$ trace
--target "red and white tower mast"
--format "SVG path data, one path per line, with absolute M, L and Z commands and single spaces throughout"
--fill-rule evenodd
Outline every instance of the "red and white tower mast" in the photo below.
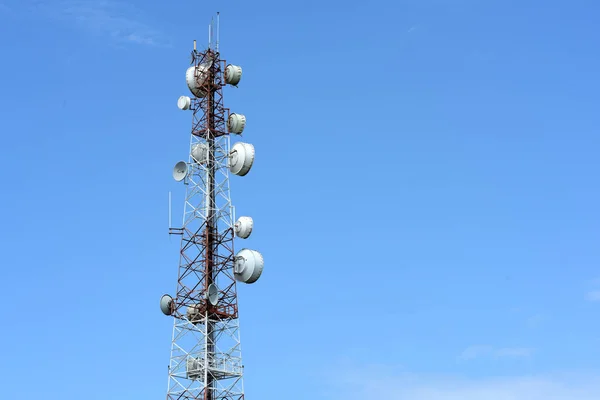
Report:
M 236 281 L 253 284 L 260 277 L 264 264 L 262 255 L 254 250 L 244 249 L 234 254 L 234 237 L 245 239 L 250 236 L 253 226 L 252 217 L 241 217 L 235 221 L 235 212 L 230 199 L 229 173 L 244 177 L 250 170 L 254 161 L 254 148 L 250 143 L 238 142 L 231 146 L 230 135 L 241 136 L 246 124 L 246 117 L 242 114 L 231 113 L 223 105 L 223 88 L 228 85 L 237 86 L 242 77 L 242 67 L 228 64 L 221 57 L 217 40 L 213 45 L 212 22 L 209 29 L 209 45 L 204 51 L 197 51 L 195 40 L 191 58 L 191 65 L 186 72 L 186 82 L 192 96 L 180 96 L 177 106 L 182 110 L 190 110 L 192 114 L 192 127 L 188 160 L 177 163 L 173 171 L 174 180 L 184 183 L 186 191 L 182 228 L 170 228 L 170 234 L 182 235 L 176 296 L 164 295 L 159 304 L 163 313 L 174 318 L 167 399 L 239 400 L 244 398 L 243 383 L 243 368 L 240 345 Z

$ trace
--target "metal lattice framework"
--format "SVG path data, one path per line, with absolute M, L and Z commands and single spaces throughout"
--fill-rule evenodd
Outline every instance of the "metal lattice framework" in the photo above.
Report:
M 222 90 L 225 85 L 225 61 L 221 60 L 219 52 L 210 48 L 206 51 L 193 50 L 191 64 L 194 68 L 198 97 L 192 98 L 190 107 L 193 113 L 188 172 L 184 182 L 187 186 L 182 228 L 171 228 L 170 234 L 181 234 L 180 262 L 177 291 L 173 301 L 172 312 L 174 323 L 169 370 L 169 379 L 167 399 L 239 400 L 244 398 L 242 378 L 243 372 L 239 334 L 237 295 L 234 273 L 234 209 L 231 203 L 229 191 L 229 169 L 230 140 L 226 125 L 228 110 L 224 108 Z M 206 149 L 206 156 L 201 163 L 191 156 L 196 145 Z M 214 284 L 218 289 L 218 302 L 214 306 L 208 299 L 208 288 Z

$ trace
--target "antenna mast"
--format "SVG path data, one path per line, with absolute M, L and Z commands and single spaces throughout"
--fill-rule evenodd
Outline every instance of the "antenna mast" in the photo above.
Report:
M 218 54 L 219 50 L 219 44 L 220 26 L 220 14 L 221 13 L 217 12 L 217 26 L 216 31 L 217 29 L 216 36 L 216 51 Z
M 173 178 L 187 187 L 182 228 L 170 228 L 169 233 L 181 235 L 179 275 L 176 296 L 164 295 L 160 303 L 162 313 L 174 317 L 167 399 L 240 400 L 244 398 L 242 378 L 243 372 L 239 334 L 238 309 L 236 281 L 250 284 L 256 282 L 262 274 L 264 263 L 262 255 L 255 250 L 243 249 L 234 255 L 234 235 L 243 240 L 250 236 L 253 226 L 252 217 L 241 217 L 234 223 L 234 212 L 229 193 L 229 173 L 244 177 L 250 170 L 254 161 L 254 146 L 240 141 L 230 146 L 230 134 L 241 135 L 246 123 L 246 117 L 242 114 L 229 113 L 223 104 L 222 89 L 228 84 L 236 87 L 242 76 L 242 67 L 225 63 L 219 55 L 219 14 L 217 14 L 217 35 L 213 49 L 213 21 L 209 27 L 208 49 L 199 52 L 194 44 L 191 66 L 186 71 L 186 83 L 193 97 L 181 96 L 178 101 L 178 108 L 192 111 L 192 128 L 188 160 L 178 162 L 173 171 Z

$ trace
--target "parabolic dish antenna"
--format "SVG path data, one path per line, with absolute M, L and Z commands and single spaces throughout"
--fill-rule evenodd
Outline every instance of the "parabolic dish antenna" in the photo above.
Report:
M 188 173 L 188 166 L 186 162 L 185 161 L 181 161 L 177 163 L 173 169 L 173 177 L 175 181 L 179 182 L 185 179 Z
M 160 302 L 160 308 L 163 313 L 164 314 L 168 316 L 172 314 L 173 308 L 173 300 L 171 296 L 167 294 L 165 294 L 161 297 Z
M 232 148 L 230 155 L 230 162 L 229 167 L 231 172 L 236 175 L 241 176 L 245 176 L 250 170 L 254 162 L 255 154 L 254 146 L 248 143 L 238 142 Z
M 199 322 L 202 317 L 202 308 L 200 304 L 194 303 L 195 304 L 191 304 L 187 307 L 186 314 L 188 320 L 193 323 Z
M 208 287 L 207 294 L 207 298 L 210 304 L 214 306 L 217 305 L 219 296 L 219 292 L 217 286 L 214 284 L 210 284 Z
M 186 71 L 186 83 L 190 91 L 197 97 L 204 97 L 207 83 L 207 79 L 209 76 L 208 72 L 211 67 L 213 62 L 209 60 L 209 62 L 201 64 L 197 66 L 193 66 L 189 67 Z
M 177 105 L 180 110 L 189 110 L 191 105 L 191 98 L 187 96 L 180 96 L 178 100 Z
M 234 273 L 236 280 L 249 284 L 256 282 L 261 275 L 264 267 L 264 260 L 262 256 L 258 251 L 247 249 L 243 249 L 238 252 L 235 258 L 234 269 Z
M 240 82 L 242 75 L 242 68 L 239 66 L 230 64 L 226 66 L 225 73 L 225 79 L 226 83 L 235 86 Z
M 248 238 L 252 232 L 253 226 L 253 220 L 251 217 L 243 216 L 238 219 L 234 225 L 234 230 L 236 235 L 241 238 L 244 239 Z
M 191 153 L 192 157 L 198 164 L 202 164 L 205 163 L 208 157 L 208 145 L 204 143 L 196 143 L 196 144 L 192 146 L 192 150 Z
M 245 127 L 246 123 L 246 119 L 245 115 L 241 114 L 232 113 L 228 118 L 227 123 L 228 132 L 236 134 L 241 134 Z

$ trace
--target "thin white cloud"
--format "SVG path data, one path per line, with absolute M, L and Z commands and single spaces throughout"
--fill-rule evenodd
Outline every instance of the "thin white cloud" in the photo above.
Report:
M 487 356 L 490 356 L 494 350 L 492 346 L 482 345 L 475 345 L 467 348 L 460 354 L 459 358 L 463 360 L 469 360 Z
M 109 38 L 118 42 L 156 46 L 165 45 L 164 35 L 142 20 L 142 11 L 132 6 L 121 2 L 102 0 L 98 1 L 86 0 L 66 0 L 57 2 L 41 2 L 36 5 L 36 10 L 42 10 L 47 16 L 72 23 L 92 34 Z
M 531 377 L 516 378 L 492 379 L 479 381 L 456 379 L 445 379 L 433 380 L 419 379 L 411 385 L 402 386 L 402 379 L 391 382 L 389 386 L 367 387 L 363 393 L 373 395 L 369 398 L 384 398 L 390 400 L 521 400 L 596 400 L 600 398 L 600 386 L 591 381 L 579 386 L 575 386 L 566 382 L 557 382 L 550 379 Z M 353 397 L 357 399 L 367 397 Z
M 491 358 L 525 358 L 530 357 L 533 353 L 533 349 L 529 348 L 497 348 L 487 345 L 474 345 L 476 346 L 471 346 L 466 349 L 460 354 L 459 359 L 464 360 L 470 360 L 484 357 Z
M 499 358 L 527 358 L 532 356 L 534 350 L 530 348 L 501 348 L 499 349 L 495 349 L 493 355 Z
M 361 367 L 338 369 L 339 373 L 332 381 L 330 376 L 327 398 L 334 400 L 384 399 L 389 400 L 575 400 L 600 400 L 600 380 L 592 374 L 543 376 L 501 377 L 477 379 L 469 379 L 460 377 L 420 375 L 398 372 L 385 373 L 392 369 L 381 365 L 378 369 Z
M 596 302 L 600 301 L 600 290 L 596 290 L 588 292 L 586 296 L 589 301 Z

